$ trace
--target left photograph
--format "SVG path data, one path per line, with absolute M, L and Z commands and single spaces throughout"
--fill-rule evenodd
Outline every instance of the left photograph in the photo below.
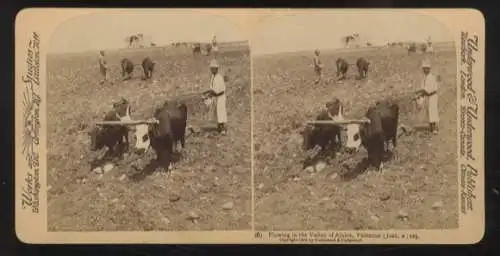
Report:
M 234 24 L 219 16 L 194 12 L 190 14 L 132 13 L 123 12 L 119 14 L 89 14 L 70 19 L 60 25 L 51 36 L 47 61 L 47 226 L 48 232 L 65 231 L 147 231 L 248 230 L 252 228 L 251 197 L 251 169 L 250 48 L 247 40 Z

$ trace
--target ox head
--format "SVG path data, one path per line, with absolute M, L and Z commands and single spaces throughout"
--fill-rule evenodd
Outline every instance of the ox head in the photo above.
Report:
M 124 98 L 121 98 L 121 100 L 113 104 L 113 108 L 116 114 L 117 118 L 121 121 L 130 121 L 132 120 L 130 114 L 131 110 L 131 106 L 129 102 Z
M 346 135 L 345 147 L 347 152 L 352 153 L 359 151 L 360 148 L 362 144 L 361 134 L 362 132 L 363 125 L 358 123 L 351 123 L 344 126 L 345 135 Z
M 364 119 L 356 120 L 351 120 L 347 122 L 346 123 L 343 127 L 343 129 L 345 132 L 346 138 L 346 142 L 345 147 L 347 152 L 352 153 L 359 151 L 360 148 L 363 144 L 363 140 L 365 129 L 365 128 L 371 121 L 367 118 L 362 118 Z
M 140 124 L 136 126 L 135 125 L 134 132 L 136 142 L 135 145 L 135 152 L 140 155 L 146 153 L 149 149 L 151 145 L 150 130 L 150 125 L 146 124 Z

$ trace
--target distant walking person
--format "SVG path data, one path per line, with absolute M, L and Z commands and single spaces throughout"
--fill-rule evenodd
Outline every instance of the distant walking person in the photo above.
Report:
M 217 61 L 214 58 L 210 63 L 211 76 L 210 83 L 210 97 L 214 99 L 215 109 L 215 117 L 217 121 L 217 129 L 220 134 L 225 135 L 227 132 L 225 124 L 227 123 L 226 98 L 225 92 L 226 88 L 225 82 L 223 76 L 219 72 L 219 66 Z
M 420 88 L 416 93 L 418 97 L 423 98 L 427 109 L 427 114 L 429 125 L 430 132 L 437 134 L 438 132 L 439 115 L 438 106 L 438 94 L 437 94 L 439 83 L 439 76 L 431 73 L 431 64 L 427 61 L 422 62 L 422 68 L 424 76 L 421 83 Z
M 104 76 L 104 79 L 100 81 L 101 84 L 106 81 L 108 81 L 108 71 L 107 62 L 105 58 L 105 54 L 104 51 L 100 51 L 99 60 L 99 65 L 101 74 Z
M 321 81 L 323 80 L 322 70 L 323 66 L 320 59 L 320 53 L 319 49 L 317 49 L 314 51 L 313 64 L 316 75 L 316 79 L 314 83 L 317 84 Z
M 213 36 L 212 43 L 212 51 L 215 57 L 218 55 L 219 47 L 216 37 L 217 36 Z

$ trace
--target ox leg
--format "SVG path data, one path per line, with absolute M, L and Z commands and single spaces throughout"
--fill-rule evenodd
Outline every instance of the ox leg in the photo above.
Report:
M 124 152 L 128 152 L 130 150 L 130 146 L 128 132 L 124 137 L 124 144 L 125 142 L 124 148 Z
M 185 134 L 183 133 L 180 139 L 181 143 L 182 149 L 185 149 Z

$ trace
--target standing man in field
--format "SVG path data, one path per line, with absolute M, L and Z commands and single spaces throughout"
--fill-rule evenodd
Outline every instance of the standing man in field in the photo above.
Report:
M 438 109 L 438 95 L 437 93 L 440 80 L 439 76 L 431 73 L 431 63 L 425 60 L 422 64 L 422 70 L 424 75 L 420 87 L 420 89 L 416 91 L 417 97 L 423 98 L 427 109 L 427 114 L 429 125 L 430 132 L 434 134 L 438 133 L 439 112 Z
M 217 121 L 217 129 L 220 134 L 224 135 L 227 133 L 226 126 L 227 121 L 226 100 L 226 96 L 225 92 L 226 88 L 225 82 L 223 76 L 219 72 L 219 65 L 217 60 L 213 59 L 210 63 L 211 78 L 210 81 L 210 97 L 214 99 L 215 109 L 215 117 Z
M 219 49 L 217 39 L 216 41 L 216 37 L 214 34 L 212 41 L 212 51 L 214 55 L 214 57 L 217 57 Z
M 108 80 L 108 71 L 107 62 L 105 58 L 105 55 L 104 51 L 100 51 L 99 60 L 99 65 L 101 74 L 104 76 L 104 79 L 100 81 L 101 84 Z
M 317 84 L 321 81 L 323 81 L 323 77 L 322 72 L 323 64 L 321 63 L 320 56 L 319 58 L 320 53 L 319 49 L 315 49 L 314 53 L 313 62 L 314 69 L 317 77 L 314 83 Z

